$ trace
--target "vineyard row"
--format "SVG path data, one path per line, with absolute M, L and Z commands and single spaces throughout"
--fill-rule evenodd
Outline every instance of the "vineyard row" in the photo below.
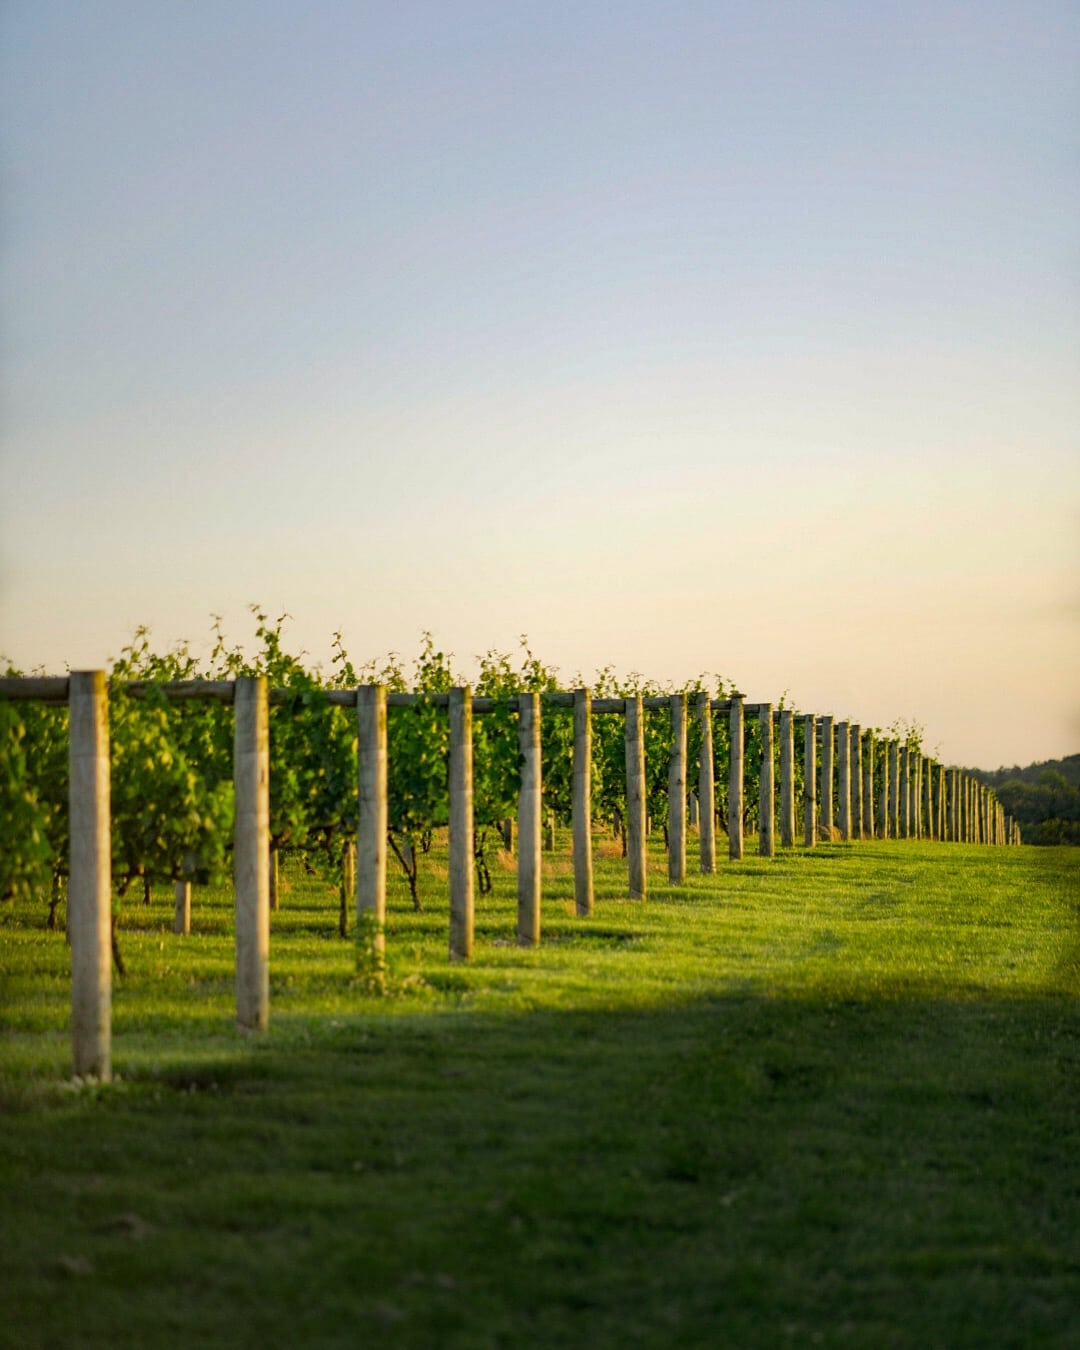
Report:
M 740 694 L 721 700 L 698 694 L 693 709 L 701 745 L 696 793 L 688 789 L 687 729 L 690 711 L 686 694 L 597 699 L 584 690 L 518 693 L 509 703 L 517 718 L 518 794 L 517 939 L 529 947 L 540 941 L 542 804 L 541 723 L 543 706 L 573 710 L 572 818 L 575 906 L 582 917 L 593 911 L 592 832 L 592 715 L 615 714 L 625 717 L 625 839 L 630 899 L 647 898 L 645 710 L 670 709 L 667 798 L 668 875 L 674 885 L 686 879 L 688 816 L 698 826 L 700 872 L 715 871 L 717 810 L 713 739 L 714 713 L 726 713 L 729 749 L 726 820 L 729 858 L 743 857 L 746 719 L 757 718 L 759 751 L 758 853 L 775 855 L 778 796 L 780 847 L 796 845 L 795 720 L 803 722 L 803 843 L 812 848 L 818 839 L 917 838 L 998 845 L 1019 842 L 1019 832 L 991 791 L 957 769 L 947 769 L 898 739 L 876 738 L 849 722 L 746 702 Z M 68 926 L 72 955 L 72 1022 L 75 1073 L 108 1079 L 111 1072 L 111 955 L 112 873 L 110 827 L 109 684 L 103 671 L 61 677 L 0 678 L 0 698 L 68 703 L 70 844 Z M 473 697 L 468 686 L 430 695 L 405 694 L 372 684 L 323 692 L 327 704 L 357 708 L 358 812 L 355 883 L 359 959 L 373 980 L 380 979 L 384 960 L 388 823 L 388 709 L 425 703 L 448 710 L 450 957 L 462 961 L 472 956 L 474 917 L 473 716 L 508 708 L 507 700 Z M 270 687 L 263 675 L 224 681 L 189 680 L 152 686 L 171 700 L 212 699 L 234 707 L 233 779 L 235 799 L 233 853 L 238 1027 L 244 1032 L 263 1031 L 269 1023 L 270 805 L 270 706 L 289 706 L 293 692 Z M 147 693 L 150 684 L 126 682 L 126 694 Z M 779 783 L 774 782 L 775 740 L 779 736 Z

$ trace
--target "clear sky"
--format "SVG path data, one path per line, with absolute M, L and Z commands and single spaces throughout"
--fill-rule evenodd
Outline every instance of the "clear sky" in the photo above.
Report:
M 555 0 L 180 3 L 175 0 L 11 0 L 0 12 L 0 652 L 27 669 L 101 666 L 144 623 L 162 647 L 183 636 L 202 646 L 215 612 L 238 641 L 250 638 L 249 601 L 294 616 L 286 636 L 321 660 L 339 627 L 354 659 L 415 650 L 425 628 L 468 669 L 476 652 L 514 649 L 520 634 L 569 676 L 607 665 L 678 681 L 713 670 L 748 694 L 878 725 L 912 718 L 947 761 L 992 767 L 1080 751 L 1080 7 L 1077 3 Z

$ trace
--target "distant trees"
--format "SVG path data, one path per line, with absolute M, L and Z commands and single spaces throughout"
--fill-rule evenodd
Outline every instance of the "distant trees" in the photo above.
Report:
M 1024 842 L 1036 844 L 1080 844 L 1080 753 L 1060 760 L 1040 762 L 1024 767 L 1000 768 L 995 771 L 969 770 L 981 782 L 994 788 L 1007 813 L 1019 822 Z

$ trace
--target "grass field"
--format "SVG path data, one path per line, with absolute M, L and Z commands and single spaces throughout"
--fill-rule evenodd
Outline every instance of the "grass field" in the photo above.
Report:
M 1080 1346 L 1080 851 L 898 843 L 823 846 L 766 862 L 753 857 L 673 890 L 654 846 L 647 903 L 625 901 L 623 862 L 600 849 L 595 918 L 575 919 L 565 838 L 545 879 L 543 947 L 525 952 L 514 945 L 514 874 L 504 858 L 494 895 L 478 899 L 476 960 L 466 968 L 448 964 L 445 852 L 426 858 L 427 912 L 414 916 L 396 880 L 389 901 L 390 992 L 374 999 L 355 977 L 351 945 L 336 936 L 336 899 L 326 884 L 293 871 L 272 936 L 272 1026 L 268 1037 L 244 1041 L 234 1033 L 230 896 L 197 890 L 191 938 L 171 935 L 171 894 L 121 906 L 122 945 L 130 973 L 114 987 L 114 1083 L 107 1088 L 70 1082 L 67 949 L 37 911 L 0 907 L 0 1346 L 13 1346 L 806 1346 Z

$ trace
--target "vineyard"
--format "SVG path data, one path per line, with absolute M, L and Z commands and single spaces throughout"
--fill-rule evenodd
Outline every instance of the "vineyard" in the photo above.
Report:
M 490 891 L 492 856 L 515 855 L 517 877 L 516 942 L 527 947 L 541 942 L 542 855 L 558 827 L 572 830 L 575 910 L 583 920 L 595 911 L 592 853 L 597 831 L 616 843 L 625 860 L 627 897 L 643 901 L 648 895 L 647 840 L 661 835 L 671 884 L 685 883 L 692 838 L 702 875 L 717 870 L 717 835 L 726 835 L 728 858 L 740 860 L 749 837 L 762 857 L 825 840 L 914 839 L 1000 844 L 1020 839 L 991 792 L 925 754 L 915 728 L 871 729 L 769 703 L 751 703 L 719 678 L 676 689 L 600 671 L 590 688 L 569 689 L 525 646 L 520 661 L 490 651 L 468 687 L 427 635 L 410 676 L 397 656 L 356 669 L 336 636 L 331 672 L 312 671 L 283 647 L 282 625 L 257 612 L 260 652 L 254 660 L 227 646 L 220 632 L 208 662 L 199 664 L 186 645 L 159 656 L 141 631 L 109 671 L 51 677 L 8 671 L 0 682 L 0 898 L 39 898 L 47 927 L 65 926 L 71 945 L 75 1073 L 108 1079 L 111 1069 L 111 977 L 125 964 L 113 899 L 166 882 L 175 888 L 177 933 L 192 929 L 192 888 L 234 878 L 237 1020 L 242 1031 L 264 1030 L 269 1020 L 269 936 L 283 856 L 332 881 L 338 893 L 338 932 L 356 940 L 358 970 L 373 989 L 384 980 L 387 866 L 401 869 L 415 911 L 424 906 L 419 860 L 445 830 L 448 837 L 449 952 L 458 961 L 473 955 L 476 898 Z

